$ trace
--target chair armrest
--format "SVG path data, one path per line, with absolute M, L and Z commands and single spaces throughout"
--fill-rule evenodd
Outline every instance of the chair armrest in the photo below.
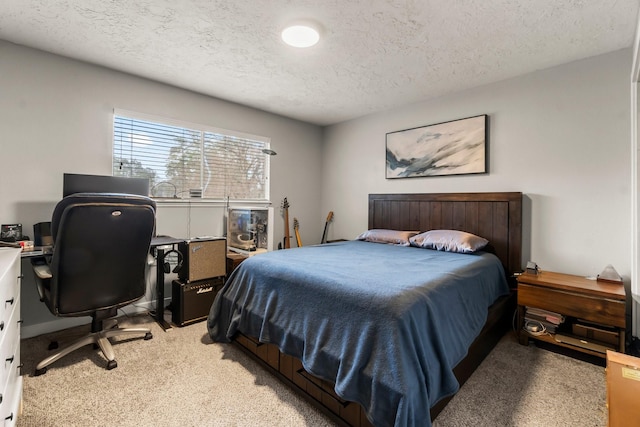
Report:
M 51 270 L 50 269 L 48 265 L 34 265 L 33 268 L 34 272 L 38 278 L 44 280 L 52 278 Z

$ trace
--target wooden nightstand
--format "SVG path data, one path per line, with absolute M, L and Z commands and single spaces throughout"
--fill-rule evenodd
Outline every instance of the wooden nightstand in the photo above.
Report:
M 626 320 L 625 316 L 626 300 L 624 287 L 620 285 L 590 280 L 583 277 L 544 271 L 536 275 L 524 273 L 518 277 L 517 299 L 518 303 L 518 327 L 519 342 L 526 346 L 531 338 L 605 358 L 607 348 L 621 352 L 625 352 L 625 338 Z M 565 321 L 559 326 L 555 334 L 535 334 L 525 330 L 525 318 L 526 306 L 551 311 L 565 316 Z M 562 335 L 562 342 L 558 341 Z

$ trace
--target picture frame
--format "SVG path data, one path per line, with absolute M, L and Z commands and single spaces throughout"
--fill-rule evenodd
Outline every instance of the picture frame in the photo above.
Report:
M 0 227 L 0 240 L 7 242 L 15 242 L 23 239 L 22 230 L 22 224 L 2 224 Z
M 476 116 L 387 133 L 386 138 L 386 179 L 459 175 L 480 174 L 488 173 L 487 162 L 487 126 L 488 116 L 485 114 Z

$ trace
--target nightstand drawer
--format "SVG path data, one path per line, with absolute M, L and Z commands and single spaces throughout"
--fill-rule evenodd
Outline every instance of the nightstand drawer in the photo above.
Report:
M 544 309 L 605 325 L 625 328 L 625 302 L 621 301 L 595 297 L 562 290 L 558 290 L 524 283 L 518 283 L 518 305 L 535 307 Z

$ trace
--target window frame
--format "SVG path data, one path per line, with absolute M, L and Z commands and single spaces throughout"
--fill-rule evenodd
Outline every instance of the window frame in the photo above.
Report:
M 203 143 L 206 133 L 218 134 L 229 137 L 249 140 L 264 143 L 264 150 L 271 150 L 271 138 L 239 131 L 226 129 L 203 124 L 154 115 L 117 108 L 113 110 L 111 128 L 111 168 L 112 174 L 116 167 L 115 138 L 116 116 L 131 119 L 145 121 L 192 130 L 200 132 L 200 149 L 201 153 L 200 166 L 200 180 L 203 181 L 204 157 L 205 147 Z M 191 197 L 187 194 L 177 198 L 150 196 L 156 201 L 164 203 L 191 203 L 214 204 L 235 202 L 244 204 L 261 206 L 270 203 L 270 160 L 271 156 L 265 153 L 264 172 L 265 176 L 264 181 L 264 199 L 256 198 L 240 198 L 230 199 L 228 194 L 221 198 L 213 197 Z

